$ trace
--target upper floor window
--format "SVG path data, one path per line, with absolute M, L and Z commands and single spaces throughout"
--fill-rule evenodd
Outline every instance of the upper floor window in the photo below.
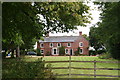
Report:
M 53 47 L 53 43 L 50 43 L 50 47 Z
M 67 43 L 67 47 L 71 47 L 71 43 Z
M 57 43 L 57 47 L 61 47 L 61 43 Z
M 40 43 L 40 47 L 43 48 L 44 47 L 43 43 Z
M 79 47 L 83 47 L 83 42 L 80 42 L 79 45 Z

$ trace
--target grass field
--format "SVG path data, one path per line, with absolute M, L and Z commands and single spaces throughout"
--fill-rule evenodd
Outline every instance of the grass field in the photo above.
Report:
M 92 57 L 88 56 L 72 56 L 71 58 L 72 60 L 85 61 L 95 61 L 93 60 L 100 61 L 116 61 L 118 60 L 110 59 L 99 59 L 99 58 L 95 56 L 90 56 Z M 45 56 L 43 59 L 43 60 L 48 61 L 62 61 L 69 60 L 69 56 Z M 77 62 L 72 62 L 71 65 L 73 67 L 89 68 L 93 68 L 94 67 L 94 63 L 87 63 L 81 62 L 83 63 Z M 97 63 L 96 67 L 99 68 L 119 68 L 118 65 L 118 63 Z M 116 70 L 98 70 L 97 69 L 96 74 L 109 75 L 118 75 L 118 71 Z M 83 70 L 75 69 L 71 69 L 71 73 L 74 74 L 94 74 L 94 71 L 92 70 Z M 69 69 L 55 69 L 53 70 L 52 70 L 54 74 L 64 74 L 62 73 L 67 74 L 69 73 Z M 52 67 L 68 67 L 69 65 L 69 63 L 51 63 Z M 27 57 L 23 60 L 30 61 L 34 61 L 42 57 Z M 92 76 L 71 76 L 71 78 L 95 78 Z M 59 78 L 68 78 L 68 76 L 59 76 Z M 110 77 L 95 77 L 98 78 L 112 78 Z

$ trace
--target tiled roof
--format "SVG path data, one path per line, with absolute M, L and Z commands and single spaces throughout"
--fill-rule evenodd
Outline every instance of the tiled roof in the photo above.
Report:
M 43 40 L 39 40 L 39 42 L 74 42 L 75 40 L 83 38 L 82 36 L 50 36 L 48 37 L 43 37 L 44 40 L 42 41 Z

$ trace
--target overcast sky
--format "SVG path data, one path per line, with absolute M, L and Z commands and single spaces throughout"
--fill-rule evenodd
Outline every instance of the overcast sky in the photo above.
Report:
M 74 36 L 78 36 L 79 35 L 79 31 L 82 31 L 82 34 L 86 34 L 89 35 L 90 27 L 94 24 L 96 24 L 99 20 L 99 15 L 100 17 L 99 13 L 100 15 L 100 11 L 97 10 L 97 6 L 95 5 L 91 2 L 90 3 L 86 5 L 90 6 L 91 9 L 95 9 L 96 10 L 92 10 L 89 12 L 93 15 L 91 15 L 93 19 L 90 24 L 87 25 L 87 27 L 82 27 L 78 26 L 78 30 L 74 30 L 74 31 L 75 32 L 71 31 L 68 33 L 51 33 L 48 35 L 53 36 L 72 36 L 70 35 Z

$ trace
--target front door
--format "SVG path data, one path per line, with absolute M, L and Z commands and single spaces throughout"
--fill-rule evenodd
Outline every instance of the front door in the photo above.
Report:
M 71 48 L 70 50 L 70 55 L 72 55 L 73 54 L 73 50 Z
M 57 48 L 52 48 L 52 55 L 58 55 L 58 53 Z

